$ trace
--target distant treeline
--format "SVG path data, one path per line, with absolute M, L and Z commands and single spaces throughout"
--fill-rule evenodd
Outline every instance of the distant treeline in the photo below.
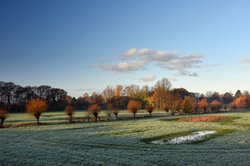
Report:
M 128 102 L 131 100 L 135 100 L 139 102 L 143 109 L 151 105 L 155 109 L 162 109 L 166 111 L 172 110 L 177 112 L 181 111 L 185 113 L 191 113 L 191 111 L 213 111 L 218 110 L 223 107 L 226 110 L 229 106 L 233 109 L 240 108 L 248 108 L 250 105 L 250 99 L 249 94 L 246 90 L 243 94 L 239 89 L 235 94 L 227 92 L 224 94 L 220 94 L 217 92 L 212 92 L 210 91 L 205 94 L 190 92 L 183 88 L 173 88 L 169 80 L 164 78 L 156 82 L 155 86 L 152 87 L 146 86 L 141 87 L 137 85 L 124 86 L 118 85 L 114 87 L 108 86 L 100 93 L 95 92 L 90 95 L 86 93 L 81 97 L 77 98 L 69 96 L 65 90 L 57 88 L 53 88 L 47 85 L 22 87 L 11 82 L 0 82 L 0 107 L 3 107 L 10 112 L 24 112 L 27 103 L 32 99 L 40 98 L 45 100 L 48 105 L 48 110 L 52 111 L 63 110 L 66 106 L 70 105 L 79 110 L 87 110 L 91 105 L 98 104 L 102 109 L 106 109 L 107 106 L 111 104 L 115 109 L 127 109 Z

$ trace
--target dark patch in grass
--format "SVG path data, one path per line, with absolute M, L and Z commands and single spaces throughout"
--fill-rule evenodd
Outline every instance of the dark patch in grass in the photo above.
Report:
M 233 116 L 228 116 L 228 118 L 224 119 L 224 120 L 219 122 L 219 124 L 224 125 L 232 123 L 233 121 L 240 118 L 241 117 Z
M 136 130 L 129 130 L 125 131 L 127 130 L 123 131 L 117 131 L 106 133 L 102 133 L 97 135 L 104 136 L 114 136 L 123 135 L 137 133 L 147 131 L 142 129 L 138 129 Z
M 169 134 L 155 137 L 142 139 L 141 141 L 143 141 L 143 142 L 151 144 L 152 141 L 161 140 L 163 139 L 165 143 L 166 142 L 177 137 L 186 136 L 191 134 L 196 131 L 185 131 L 184 132 L 180 132 L 174 133 Z M 212 129 L 209 129 L 205 130 L 202 131 L 218 131 L 214 134 L 208 135 L 204 137 L 204 139 L 189 143 L 184 143 L 187 144 L 196 144 L 204 142 L 222 135 L 230 133 L 234 131 L 235 130 L 230 129 L 216 130 Z M 202 130 L 197 130 L 197 131 L 201 131 Z

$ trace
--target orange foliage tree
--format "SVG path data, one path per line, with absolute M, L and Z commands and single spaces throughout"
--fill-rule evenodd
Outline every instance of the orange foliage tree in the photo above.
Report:
M 113 104 L 110 103 L 107 105 L 107 109 L 108 110 L 107 113 L 109 117 L 109 113 L 111 113 L 112 112 L 116 116 L 116 119 L 118 119 L 118 113 L 119 113 L 119 110 L 115 108 Z M 110 112 L 110 111 L 112 111 Z M 110 116 L 111 116 L 111 115 Z
M 152 105 L 148 105 L 147 104 L 146 109 L 150 115 L 150 117 L 152 113 L 154 109 L 154 107 Z
M 0 120 L 1 118 L 0 128 L 2 128 L 5 120 L 7 116 L 8 112 L 6 109 L 0 109 Z
M 131 99 L 128 103 L 127 108 L 129 112 L 133 113 L 133 114 L 135 118 L 136 114 L 141 107 L 141 105 L 138 101 L 132 100 Z
M 186 113 L 192 113 L 194 111 L 193 106 L 195 102 L 195 98 L 189 96 L 185 96 L 185 97 L 181 104 L 183 112 Z
M 164 103 L 166 104 L 163 104 L 162 109 L 166 111 L 167 112 L 169 112 L 169 108 L 170 109 L 168 104 Z
M 230 103 L 230 107 L 235 111 L 237 107 L 236 102 L 236 100 L 234 100 Z
M 203 110 L 203 112 L 206 112 L 209 107 L 209 104 L 206 98 L 205 98 L 200 101 L 198 103 L 199 108 Z
M 197 113 L 199 108 L 198 102 L 196 101 L 194 101 L 192 105 L 192 109 Z
M 220 107 L 221 109 L 223 105 L 220 101 L 216 100 L 213 100 L 210 104 L 210 106 L 213 112 L 214 111 L 219 111 L 220 109 Z
M 111 117 L 112 112 L 113 108 L 113 104 L 109 103 L 108 102 L 107 107 L 105 112 L 107 115 L 108 119 L 112 118 Z
M 72 117 L 74 112 L 74 108 L 71 106 L 67 106 L 64 111 L 69 117 L 69 123 L 72 123 Z
M 29 102 L 28 103 L 26 107 L 28 113 L 33 114 L 37 121 L 37 125 L 39 125 L 39 119 L 41 114 L 46 111 L 48 106 L 47 105 L 46 101 L 45 101 L 41 99 L 33 99 Z
M 248 107 L 249 100 L 249 96 L 247 95 L 241 95 L 241 96 L 237 98 L 235 102 L 236 102 L 236 107 L 240 109 L 244 109 Z
M 94 116 L 95 117 L 94 121 L 95 119 L 95 122 L 97 122 L 98 114 L 100 110 L 100 106 L 98 104 L 94 104 L 92 105 L 88 108 L 88 112 Z

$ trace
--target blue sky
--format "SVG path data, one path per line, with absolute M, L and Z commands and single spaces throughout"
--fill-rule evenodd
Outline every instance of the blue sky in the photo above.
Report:
M 21 0 L 0 0 L 0 81 L 11 81 L 21 85 L 40 85 L 45 84 L 65 89 L 73 96 L 79 97 L 85 92 L 100 91 L 108 85 L 114 86 L 118 84 L 126 85 L 133 84 L 153 86 L 156 81 L 165 77 L 171 80 L 173 87 L 184 87 L 190 91 L 205 93 L 207 91 L 217 91 L 223 93 L 227 91 L 249 90 L 250 80 L 248 76 L 250 69 L 250 1 L 246 0 L 209 0 L 205 1 L 195 0 L 186 1 L 182 0 L 89 0 Z

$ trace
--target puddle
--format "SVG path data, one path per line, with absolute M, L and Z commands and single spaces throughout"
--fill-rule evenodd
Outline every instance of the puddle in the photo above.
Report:
M 195 143 L 195 142 L 204 140 L 207 136 L 211 136 L 212 135 L 217 134 L 217 131 L 197 131 L 185 136 L 178 136 L 178 137 L 167 140 L 165 139 L 155 140 L 150 143 L 157 144 L 161 144 L 159 145 L 168 144 L 172 144 L 170 145 L 178 144 L 182 144 Z

